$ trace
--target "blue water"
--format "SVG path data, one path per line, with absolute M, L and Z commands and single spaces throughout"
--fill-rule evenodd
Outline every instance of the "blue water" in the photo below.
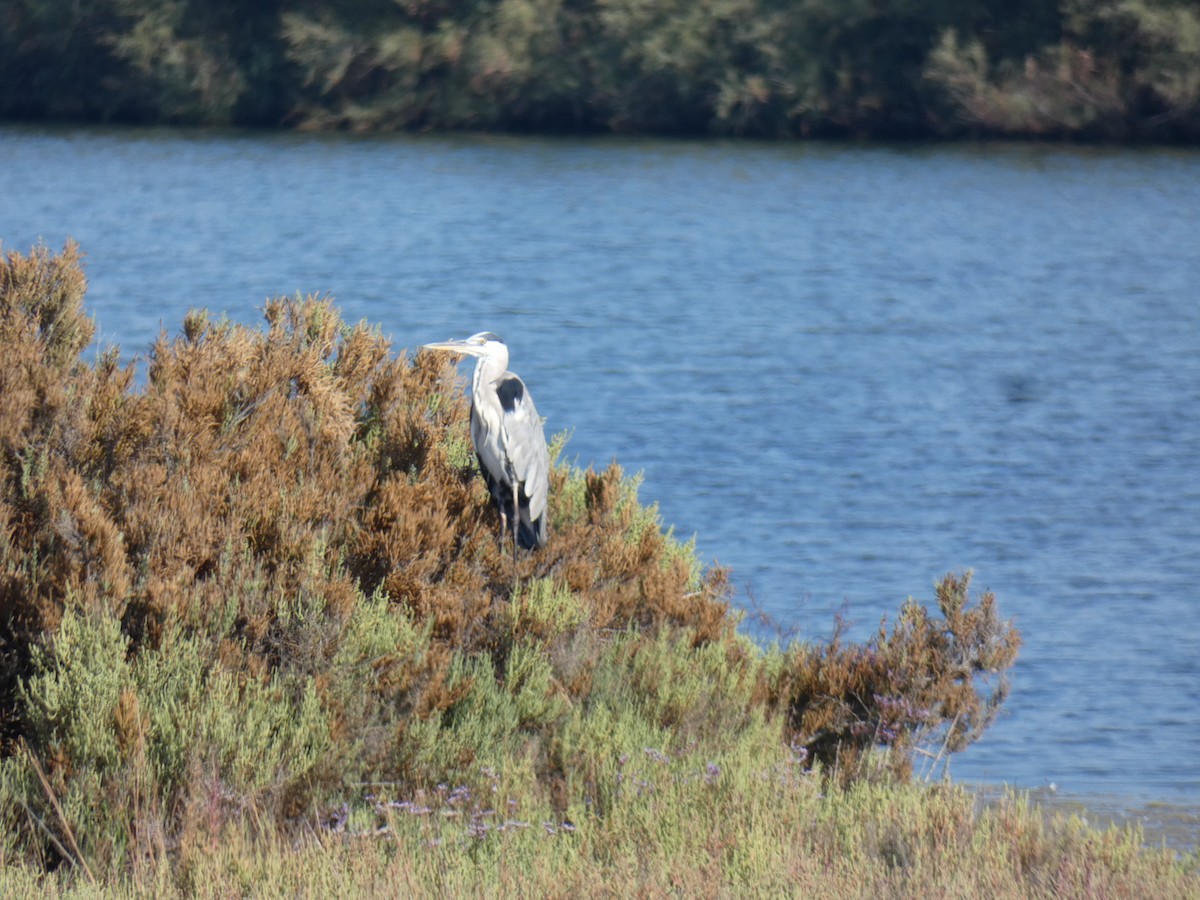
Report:
M 414 137 L 367 138 L 153 131 L 40 130 L 0 129 L 0 239 L 7 250 L 77 238 L 87 255 L 89 302 L 104 340 L 143 353 L 160 329 L 177 330 L 187 307 L 204 306 L 249 323 L 269 295 L 330 292 L 348 319 L 378 322 L 399 348 L 488 329 L 502 333 L 552 432 L 571 429 L 568 456 L 603 467 L 612 458 L 645 476 L 641 493 L 709 561 L 731 566 L 741 605 L 762 607 L 783 627 L 815 640 L 830 635 L 839 608 L 862 638 L 909 595 L 928 600 L 938 575 L 970 566 L 1026 639 L 1001 721 L 952 765 L 959 779 L 1184 803 L 1200 803 L 1200 473 L 1200 152 L 1019 145 L 911 146 Z

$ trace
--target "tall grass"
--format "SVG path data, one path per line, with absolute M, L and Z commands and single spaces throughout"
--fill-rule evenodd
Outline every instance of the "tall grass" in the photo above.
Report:
M 936 589 L 935 612 L 911 600 L 869 642 L 760 648 L 738 632 L 722 569 L 706 570 L 637 497 L 636 478 L 554 465 L 548 547 L 520 558 L 518 588 L 484 486 L 473 470 L 462 392 L 451 365 L 430 355 L 396 356 L 374 328 L 344 324 L 327 299 L 269 301 L 260 331 L 190 313 L 177 337 L 161 336 L 152 349 L 144 388 L 111 350 L 89 364 L 80 355 L 92 337 L 76 247 L 7 254 L 0 269 L 0 690 L 5 712 L 0 784 L 5 893 L 95 891 L 190 895 L 460 892 L 563 894 L 630 891 L 700 893 L 789 890 L 906 892 L 921 883 L 952 893 L 1075 884 L 1084 874 L 1116 893 L 1146 877 L 1168 889 L 1193 884 L 1169 857 L 1139 852 L 1137 836 L 1036 829 L 1022 807 L 977 816 L 967 795 L 947 786 L 930 791 L 905 782 L 915 759 L 940 761 L 982 734 L 1003 701 L 1019 638 L 987 594 L 971 602 L 968 577 L 947 576 Z

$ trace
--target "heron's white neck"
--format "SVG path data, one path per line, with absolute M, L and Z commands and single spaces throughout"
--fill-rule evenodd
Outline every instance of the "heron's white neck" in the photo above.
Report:
M 473 385 L 474 389 L 477 393 L 481 388 L 498 380 L 507 371 L 507 353 L 500 347 L 499 352 L 493 351 L 477 357 L 473 378 Z

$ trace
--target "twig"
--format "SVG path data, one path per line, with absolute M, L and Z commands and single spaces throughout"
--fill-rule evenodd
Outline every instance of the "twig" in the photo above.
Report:
M 565 700 L 569 708 L 573 708 L 575 704 L 573 702 L 569 692 L 563 684 L 558 679 L 553 676 L 550 676 L 550 680 L 551 686 L 557 690 L 562 698 Z
M 29 817 L 45 834 L 62 858 L 68 860 L 74 865 L 78 865 L 76 861 L 45 823 L 29 806 L 23 798 L 17 797 L 18 801 Z
M 947 731 L 946 737 L 937 755 L 930 765 L 928 773 L 925 779 L 926 783 L 931 779 L 948 747 L 949 742 L 953 734 L 955 727 L 962 713 L 958 713 L 954 718 L 950 726 Z
M 31 763 L 64 831 L 66 837 L 74 853 L 74 858 L 69 854 L 63 854 L 83 870 L 91 885 L 95 886 L 97 882 L 80 849 L 70 826 L 55 794 L 34 754 L 26 742 L 22 739 L 22 746 L 28 758 Z

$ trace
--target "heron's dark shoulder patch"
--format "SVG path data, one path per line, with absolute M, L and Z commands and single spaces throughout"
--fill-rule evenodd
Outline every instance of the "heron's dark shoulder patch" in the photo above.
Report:
M 505 412 L 513 412 L 522 401 L 525 394 L 525 386 L 519 377 L 511 373 L 507 373 L 496 383 L 497 395 Z

